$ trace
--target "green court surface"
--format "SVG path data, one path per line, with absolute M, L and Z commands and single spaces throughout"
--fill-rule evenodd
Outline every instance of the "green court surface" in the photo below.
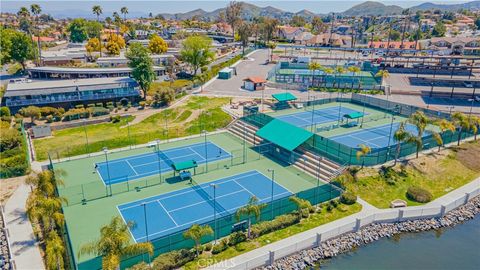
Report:
M 77 254 L 81 245 L 98 238 L 100 229 L 103 225 L 108 224 L 112 217 L 120 215 L 117 206 L 123 204 L 166 193 L 190 187 L 189 181 L 181 181 L 169 179 L 165 180 L 166 175 L 162 175 L 162 185 L 158 174 L 112 185 L 111 196 L 105 196 L 110 193 L 109 187 L 104 185 L 99 176 L 95 171 L 94 163 L 106 161 L 102 152 L 99 156 L 56 163 L 54 161 L 54 169 L 60 169 L 67 173 L 64 178 L 64 186 L 59 187 L 59 194 L 67 199 L 68 203 L 64 208 L 65 218 L 69 233 L 74 256 L 77 264 L 87 261 L 95 256 L 86 255 L 78 258 Z M 275 182 L 294 193 L 313 188 L 318 184 L 316 179 L 289 165 L 269 159 L 251 149 L 249 145 L 245 148 L 246 156 L 245 164 L 243 161 L 243 154 L 244 149 L 242 140 L 226 132 L 206 136 L 207 140 L 221 147 L 234 156 L 228 160 L 219 160 L 209 164 L 207 173 L 204 163 L 198 166 L 197 173 L 193 177 L 197 183 L 201 184 L 250 171 L 255 170 L 267 176 L 271 174 L 268 169 L 275 169 Z M 159 144 L 162 150 L 204 142 L 204 136 Z M 126 151 L 108 154 L 108 159 L 112 160 L 154 151 L 154 148 L 140 148 Z M 86 203 L 82 205 L 82 199 L 86 199 Z

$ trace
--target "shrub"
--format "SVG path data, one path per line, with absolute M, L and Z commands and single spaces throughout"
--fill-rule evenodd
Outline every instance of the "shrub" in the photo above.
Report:
M 144 101 L 140 101 L 139 104 L 140 107 L 144 108 L 146 106 L 146 102 Z
M 93 107 L 92 109 L 91 107 L 91 112 L 92 116 L 96 116 L 107 115 L 110 113 L 109 109 L 108 109 L 101 107 Z
M 355 203 L 357 199 L 357 195 L 351 192 L 347 192 L 349 191 L 342 193 L 342 195 L 340 197 L 340 202 L 347 205 L 351 205 Z
M 255 224 L 251 227 L 251 234 L 254 238 L 273 231 L 284 228 L 297 223 L 301 220 L 299 215 L 289 214 L 285 214 L 287 215 L 281 215 L 270 221 L 266 221 Z
M 235 232 L 229 236 L 228 245 L 230 246 L 234 246 L 239 243 L 243 242 L 247 240 L 247 236 L 242 232 Z
M 217 245 L 213 246 L 212 250 L 212 254 L 217 254 L 227 249 L 228 247 L 228 240 L 224 238 Z
M 327 211 L 330 212 L 334 209 L 333 208 L 331 204 L 328 204 L 326 208 Z
M 110 119 L 112 123 L 115 123 L 120 122 L 121 118 L 120 115 L 114 115 L 116 116 L 111 116 Z
M 80 104 L 81 105 L 76 105 L 75 108 L 79 109 L 83 109 L 84 107 L 84 105 Z
M 420 187 L 412 186 L 408 188 L 406 195 L 408 199 L 412 200 L 417 202 L 424 203 L 431 201 L 433 196 L 432 195 L 429 191 Z
M 98 107 L 103 107 L 103 103 L 99 102 L 101 103 L 96 103 L 95 106 Z
M 329 204 L 330 202 L 330 204 L 333 208 L 337 207 L 338 204 L 336 200 L 330 200 Z
M 79 109 L 71 109 L 64 114 L 64 121 L 69 121 L 78 119 L 83 118 L 88 118 L 90 115 L 90 111 L 86 110 L 83 108 Z
M 211 251 L 213 246 L 212 243 L 207 243 L 205 246 L 205 250 L 207 251 Z
M 196 254 L 194 250 L 180 249 L 182 250 L 177 250 L 162 254 L 155 258 L 152 264 L 152 269 L 161 270 L 167 270 L 176 269 L 182 266 L 191 261 L 195 258 Z
M 5 117 L 11 116 L 11 113 L 9 108 L 4 106 L 5 107 L 0 107 L 0 117 L 4 117 L 7 116 Z

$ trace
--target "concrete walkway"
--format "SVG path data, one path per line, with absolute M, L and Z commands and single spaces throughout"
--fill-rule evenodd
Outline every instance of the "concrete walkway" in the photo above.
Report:
M 31 224 L 26 214 L 25 204 L 30 191 L 29 185 L 22 184 L 18 188 L 7 202 L 5 206 L 5 220 L 6 226 L 9 232 L 9 237 L 11 245 L 13 259 L 18 270 L 28 270 L 33 269 L 38 270 L 45 269 L 38 244 L 34 236 Z

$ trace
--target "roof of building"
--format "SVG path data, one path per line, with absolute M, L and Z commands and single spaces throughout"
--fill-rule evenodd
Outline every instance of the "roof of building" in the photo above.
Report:
M 196 161 L 194 160 L 186 160 L 188 161 L 177 162 L 172 164 L 172 168 L 176 171 L 186 170 L 189 169 L 198 167 L 198 165 Z
M 111 68 L 80 68 L 60 67 L 48 66 L 45 66 L 41 67 L 36 67 L 28 68 L 27 71 L 42 72 L 49 72 L 56 73 L 54 72 L 63 73 L 74 73 L 91 74 L 114 73 L 119 73 L 130 72 L 131 68 L 127 67 Z M 156 70 L 162 70 L 166 69 L 164 67 L 154 66 L 153 69 Z
M 274 94 L 271 96 L 279 102 L 283 102 L 295 100 L 298 98 L 292 94 L 288 92 L 284 93 L 282 93 Z
M 137 82 L 131 78 L 127 77 L 114 77 L 112 78 L 99 78 L 87 79 L 65 80 L 49 80 L 35 81 L 28 83 L 11 83 L 7 85 L 7 88 L 4 97 L 31 95 L 45 95 L 57 93 L 61 93 L 81 91 L 86 91 L 108 89 L 123 87 L 129 85 L 138 86 Z
M 261 77 L 254 76 L 250 76 L 252 77 L 249 77 L 243 80 L 246 81 L 250 81 L 254 83 L 265 83 L 266 81 L 267 80 Z
M 278 119 L 274 119 L 257 131 L 256 135 L 273 143 L 287 150 L 292 151 L 314 135 L 314 134 L 304 129 L 282 121 Z

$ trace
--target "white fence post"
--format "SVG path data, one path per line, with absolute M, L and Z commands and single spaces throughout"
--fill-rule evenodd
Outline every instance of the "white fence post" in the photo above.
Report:
M 469 193 L 465 193 L 466 197 L 465 195 L 465 200 L 464 204 L 468 203 L 468 202 L 470 198 L 470 194 Z
M 441 207 L 440 216 L 443 217 L 446 213 L 446 206 L 445 205 L 441 205 Z
M 317 233 L 316 236 L 316 244 L 318 248 L 321 244 L 322 235 L 319 233 Z
M 275 259 L 274 251 L 269 251 L 269 265 L 272 265 L 274 263 Z
M 355 229 L 356 232 L 360 230 L 361 224 L 361 220 L 360 218 L 356 218 L 356 222 Z
M 404 211 L 405 210 L 401 209 L 399 211 L 398 221 L 402 221 L 402 220 L 404 216 Z

